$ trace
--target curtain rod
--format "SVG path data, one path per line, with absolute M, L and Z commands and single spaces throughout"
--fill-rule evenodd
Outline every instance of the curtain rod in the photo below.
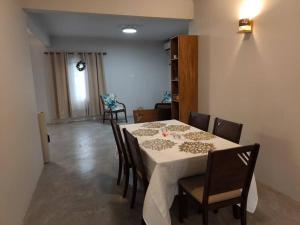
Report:
M 44 52 L 44 54 L 60 54 L 64 53 L 69 54 L 98 54 L 107 55 L 107 52 L 60 52 L 51 51 L 47 52 Z

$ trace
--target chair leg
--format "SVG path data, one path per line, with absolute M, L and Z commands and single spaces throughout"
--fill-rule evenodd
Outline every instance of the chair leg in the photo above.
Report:
M 142 184 L 143 188 L 142 186 L 144 194 L 145 195 L 146 195 L 149 184 L 148 181 L 144 181 L 142 178 L 142 182 L 141 180 Z
M 114 113 L 110 112 L 110 119 L 113 120 L 113 114 Z
M 125 119 L 126 123 L 128 123 L 126 110 L 124 110 Z
M 118 122 L 118 114 L 117 111 L 115 117 L 116 115 L 116 122 Z
M 132 193 L 131 206 L 132 210 L 134 207 L 136 197 L 137 189 L 137 176 L 136 172 L 133 172 L 133 189 Z
M 183 214 L 184 212 L 184 218 L 188 218 L 189 210 L 189 200 L 187 195 L 185 195 L 183 196 L 184 204 L 185 207 L 184 208 Z
M 146 223 L 142 217 L 141 225 L 146 225 Z
M 180 186 L 179 184 L 178 189 L 179 193 L 178 194 L 178 208 L 179 222 L 182 223 L 184 222 L 184 211 L 183 213 L 184 205 L 184 201 L 185 203 L 184 199 L 183 190 Z
M 103 125 L 105 123 L 106 113 L 105 111 L 103 114 Z
M 203 211 L 201 204 L 198 208 L 198 213 L 201 214 L 202 214 L 202 210 Z
M 247 220 L 247 217 L 246 204 L 242 204 L 241 207 L 241 212 L 240 210 L 241 214 L 241 225 L 246 225 L 247 223 L 246 218 Z
M 234 218 L 236 219 L 240 219 L 241 217 L 241 210 L 240 206 L 236 205 L 234 205 L 232 206 L 233 214 Z
M 123 167 L 124 165 L 123 172 L 125 176 L 126 174 L 126 168 L 127 166 L 125 162 L 124 164 Z
M 122 175 L 123 163 L 123 161 L 120 155 L 119 158 L 119 168 L 118 172 L 117 185 L 120 185 L 120 183 Z
M 123 198 L 126 198 L 128 188 L 129 184 L 130 170 L 127 166 L 125 169 L 126 172 L 125 177 L 125 183 L 123 195 Z
M 202 214 L 203 220 L 203 225 L 208 225 L 208 210 L 204 205 Z

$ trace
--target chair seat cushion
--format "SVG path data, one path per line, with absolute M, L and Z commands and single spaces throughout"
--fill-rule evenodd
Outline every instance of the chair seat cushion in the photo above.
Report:
M 203 175 L 198 175 L 200 176 L 195 176 L 181 179 L 179 180 L 179 184 L 184 190 L 192 195 L 195 199 L 201 203 L 202 203 L 203 199 L 204 187 L 205 176 Z M 214 195 L 210 195 L 208 199 L 208 203 L 211 204 L 211 203 L 215 203 L 231 199 L 237 198 L 241 196 L 241 190 L 233 190 L 235 191 L 231 191 Z
M 107 106 L 105 106 L 105 110 L 108 111 L 110 111 L 111 108 L 112 112 L 115 112 L 124 110 L 124 107 L 121 105 L 117 104 L 115 105 L 110 108 Z

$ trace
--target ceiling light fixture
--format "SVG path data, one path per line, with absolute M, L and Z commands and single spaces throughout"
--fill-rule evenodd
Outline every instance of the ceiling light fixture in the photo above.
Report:
M 122 29 L 122 32 L 128 34 L 133 34 L 137 33 L 137 29 L 136 29 L 132 27 L 126 27 Z

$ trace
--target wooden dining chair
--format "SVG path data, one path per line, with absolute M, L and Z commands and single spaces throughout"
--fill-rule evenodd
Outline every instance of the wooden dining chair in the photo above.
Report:
M 215 135 L 230 141 L 238 144 L 240 140 L 243 124 L 239 124 L 234 122 L 229 121 L 218 118 L 216 118 L 214 123 L 213 134 L 215 134 Z
M 183 222 L 184 212 L 183 213 L 185 199 L 184 192 L 200 203 L 203 220 L 203 225 L 208 225 L 208 210 L 216 210 L 223 207 L 230 206 L 234 206 L 237 204 L 241 204 L 240 213 L 241 211 L 241 225 L 246 225 L 246 216 L 247 200 L 250 186 L 257 158 L 260 146 L 258 143 L 253 145 L 245 146 L 229 149 L 217 151 L 210 151 L 208 154 L 207 169 L 206 174 L 187 178 L 180 179 L 178 182 L 179 194 L 179 218 L 180 222 Z
M 134 208 L 135 201 L 137 190 L 137 183 L 138 179 L 140 179 L 142 183 L 144 191 L 144 193 L 146 193 L 148 186 L 148 181 L 146 171 L 143 160 L 140 148 L 138 142 L 138 140 L 124 128 L 123 131 L 128 151 L 131 161 L 133 176 L 133 189 L 131 203 L 131 208 Z
M 196 112 L 190 112 L 188 123 L 190 125 L 204 131 L 208 131 L 210 118 L 210 115 L 208 115 Z
M 124 192 L 123 190 L 123 195 L 124 199 L 126 197 L 129 183 L 130 169 L 132 167 L 131 164 L 129 157 L 129 155 L 125 146 L 124 142 L 122 138 L 121 131 L 119 126 L 115 121 L 111 120 L 111 124 L 113 132 L 117 147 L 119 159 L 119 166 L 118 173 L 117 184 L 120 185 L 120 183 L 122 175 L 122 168 L 124 168 L 125 181 Z
M 171 103 L 156 103 L 154 109 L 159 110 L 160 114 L 159 112 L 159 120 L 170 120 L 172 119 L 171 112 Z
M 133 111 L 134 121 L 136 123 L 141 123 L 158 121 L 169 120 L 170 118 L 170 114 L 169 110 L 161 109 L 138 109 L 140 110 L 135 110 Z

